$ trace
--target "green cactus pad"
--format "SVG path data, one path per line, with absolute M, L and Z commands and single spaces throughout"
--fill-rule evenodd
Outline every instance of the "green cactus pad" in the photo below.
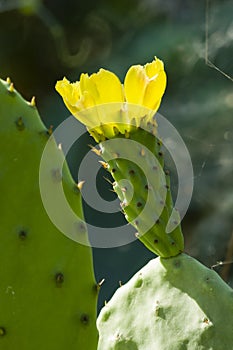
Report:
M 50 131 L 46 129 L 41 121 L 36 108 L 34 99 L 28 104 L 16 91 L 8 79 L 7 82 L 0 81 L 0 191 L 1 195 L 0 210 L 1 215 L 0 230 L 0 350 L 59 350 L 96 349 L 97 344 L 96 315 L 96 308 L 97 290 L 93 272 L 91 248 L 72 241 L 59 231 L 50 220 L 42 204 L 39 187 L 39 168 L 41 156 L 45 146 L 50 136 Z M 54 186 L 62 181 L 67 199 L 74 211 L 82 218 L 81 195 L 70 174 L 65 164 L 62 174 L 58 172 L 56 165 L 61 156 L 61 151 L 52 138 L 51 143 L 51 150 L 53 156 L 48 164 L 48 183 L 53 182 Z M 77 225 L 77 233 L 88 239 L 85 227 Z
M 100 334 L 98 350 L 216 350 L 233 350 L 233 291 L 219 276 L 216 272 L 207 268 L 193 258 L 183 254 L 168 259 L 158 258 L 152 260 L 138 272 L 134 276 L 129 282 L 118 289 L 112 298 L 101 311 L 97 321 L 97 325 Z
M 104 142 L 100 143 L 100 153 L 102 158 L 107 162 L 105 166 L 112 176 L 115 181 L 113 187 L 121 202 L 122 210 L 126 218 L 137 230 L 137 236 L 143 243 L 146 247 L 156 254 L 162 257 L 169 257 L 178 255 L 184 250 L 184 241 L 180 226 L 177 221 L 176 227 L 172 232 L 166 233 L 166 227 L 173 209 L 173 203 L 170 188 L 170 181 L 169 174 L 163 169 L 164 165 L 163 155 L 161 151 L 161 143 L 154 134 L 139 127 L 135 127 L 125 135 L 119 133 L 116 137 Z

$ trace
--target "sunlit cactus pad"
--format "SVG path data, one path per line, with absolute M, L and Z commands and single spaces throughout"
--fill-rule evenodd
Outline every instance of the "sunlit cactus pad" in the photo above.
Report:
M 42 154 L 49 139 L 51 156 L 45 165 L 46 175 L 42 178 L 48 188 L 57 188 L 62 183 L 68 201 L 79 218 L 82 218 L 81 195 L 70 174 L 66 164 L 62 173 L 58 168 L 59 161 L 62 157 L 62 152 L 57 145 L 53 137 L 50 137 L 51 130 L 47 130 L 41 120 L 36 108 L 34 98 L 29 104 L 17 92 L 8 78 L 7 82 L 0 80 L 0 191 L 1 195 L 0 206 L 0 256 L 1 260 L 0 269 L 0 350 L 7 350 L 72 350 L 81 349 L 96 350 L 97 343 L 96 318 L 96 308 L 97 290 L 92 265 L 91 248 L 73 241 L 60 232 L 50 219 L 42 203 L 39 184 L 39 167 Z M 77 225 L 77 235 L 82 236 L 87 240 L 87 234 L 81 225 Z M 54 198 L 54 207 L 59 207 L 58 202 Z M 70 224 L 66 222 L 66 228 Z
M 203 350 L 233 350 L 233 291 L 218 275 L 215 271 L 209 269 L 190 256 L 182 254 L 168 259 L 158 258 L 152 260 L 136 274 L 132 278 L 129 282 L 118 289 L 112 298 L 100 312 L 97 323 L 100 334 L 98 350 Z

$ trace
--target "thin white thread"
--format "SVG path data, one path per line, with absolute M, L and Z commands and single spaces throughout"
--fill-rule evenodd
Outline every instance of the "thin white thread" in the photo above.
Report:
M 232 81 L 233 81 L 233 77 L 232 77 L 226 73 L 214 64 L 209 58 L 209 16 L 210 4 L 209 6 L 210 0 L 206 0 L 206 7 L 205 26 L 205 62 L 208 67 L 213 68 L 219 72 L 223 75 L 228 79 Z

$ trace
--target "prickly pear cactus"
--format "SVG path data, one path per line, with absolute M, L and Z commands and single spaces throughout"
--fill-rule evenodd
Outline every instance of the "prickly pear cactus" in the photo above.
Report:
M 151 261 L 132 277 L 130 281 L 118 289 L 112 298 L 101 311 L 97 323 L 98 329 L 100 334 L 98 350 L 186 350 L 210 350 L 233 349 L 233 339 L 232 335 L 233 325 L 233 290 L 220 278 L 216 272 L 207 268 L 194 259 L 184 254 L 169 258 L 157 258 Z
M 126 218 L 138 231 L 138 237 L 148 248 L 160 256 L 150 262 L 125 285 L 119 288 L 113 297 L 101 311 L 97 321 L 99 336 L 98 350 L 214 350 L 233 349 L 233 290 L 225 284 L 217 274 L 205 267 L 196 260 L 182 253 L 184 244 L 178 215 L 174 231 L 167 232 L 166 228 L 173 210 L 173 206 L 168 175 L 164 168 L 161 143 L 157 136 L 157 126 L 153 116 L 158 108 L 165 89 L 166 79 L 162 62 L 156 59 L 144 66 L 137 65 L 130 68 L 126 75 L 123 86 L 114 74 L 102 69 L 97 73 L 90 76 L 82 74 L 79 81 L 72 84 L 65 78 L 57 83 L 56 87 L 71 113 L 86 125 L 88 130 L 100 146 L 95 152 L 106 161 L 101 163 L 112 175 L 114 182 L 113 187 L 119 198 Z M 164 197 L 164 187 L 167 190 Z
M 123 87 L 115 74 L 102 69 L 97 73 L 90 75 L 82 74 L 79 82 L 71 83 L 65 78 L 57 83 L 56 87 L 70 111 L 81 121 L 86 125 L 90 133 L 100 145 L 100 150 L 95 150 L 106 162 L 102 164 L 111 174 L 115 182 L 113 188 L 121 201 L 122 210 L 126 218 L 137 230 L 136 236 L 152 251 L 163 257 L 175 256 L 181 253 L 184 248 L 183 237 L 179 223 L 179 217 L 176 218 L 174 228 L 171 232 L 166 232 L 166 228 L 173 209 L 173 205 L 170 190 L 169 175 L 163 167 L 163 154 L 160 148 L 162 143 L 156 136 L 157 124 L 153 117 L 159 106 L 166 84 L 166 76 L 164 69 L 163 62 L 156 58 L 152 62 L 142 66 L 132 66 L 127 72 Z
M 1 215 L 0 230 L 0 350 L 39 350 L 44 349 L 57 350 L 96 349 L 97 344 L 96 315 L 96 303 L 98 287 L 95 282 L 93 270 L 91 249 L 87 246 L 78 244 L 68 238 L 58 230 L 50 220 L 42 204 L 39 187 L 39 166 L 42 153 L 50 135 L 50 131 L 46 129 L 41 121 L 36 108 L 34 99 L 28 104 L 16 91 L 9 79 L 0 83 L 0 191 L 1 195 L 0 210 Z M 43 180 L 54 186 L 62 181 L 67 198 L 74 211 L 82 218 L 82 212 L 80 192 L 71 177 L 66 165 L 62 174 L 57 172 L 56 164 L 61 155 L 61 151 L 52 138 L 50 145 L 54 157 L 47 163 L 48 177 Z M 77 225 L 77 233 L 87 238 L 87 234 L 83 225 Z

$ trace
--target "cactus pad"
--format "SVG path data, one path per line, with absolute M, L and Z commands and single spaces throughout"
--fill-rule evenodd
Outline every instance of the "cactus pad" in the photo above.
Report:
M 34 99 L 28 104 L 16 91 L 8 78 L 7 82 L 0 81 L 0 186 L 1 199 L 0 206 L 1 219 L 0 226 L 0 254 L 1 258 L 0 271 L 0 350 L 39 350 L 44 349 L 57 350 L 96 349 L 97 340 L 96 319 L 96 308 L 97 290 L 93 272 L 91 248 L 77 243 L 69 239 L 58 230 L 50 220 L 42 204 L 39 187 L 39 168 L 41 156 L 50 134 L 41 121 L 36 108 Z M 62 181 L 67 199 L 74 211 L 82 218 L 81 196 L 65 164 L 62 174 L 57 171 L 56 164 L 62 152 L 51 138 L 51 149 L 54 155 L 48 164 L 48 176 L 47 181 L 55 186 Z M 78 233 L 87 237 L 86 231 L 77 227 Z
M 115 181 L 113 187 L 121 202 L 122 210 L 128 222 L 132 224 L 137 231 L 137 236 L 144 244 L 150 250 L 160 256 L 167 257 L 178 255 L 183 251 L 184 245 L 183 236 L 179 224 L 171 233 L 166 233 L 166 226 L 173 209 L 173 204 L 171 196 L 169 174 L 163 171 L 164 162 L 161 150 L 161 143 L 154 134 L 139 127 L 134 130 L 127 133 L 127 137 L 123 134 L 118 134 L 116 138 L 100 143 L 101 156 L 107 163 L 106 169 L 110 172 Z
M 98 350 L 187 350 L 212 350 L 233 349 L 233 339 L 232 335 L 233 325 L 233 290 L 219 277 L 215 271 L 209 269 L 191 257 L 184 254 L 179 255 L 168 259 L 158 258 L 151 260 L 148 264 L 135 274 L 131 280 L 117 290 L 112 298 L 101 311 L 97 323 L 100 335 Z

